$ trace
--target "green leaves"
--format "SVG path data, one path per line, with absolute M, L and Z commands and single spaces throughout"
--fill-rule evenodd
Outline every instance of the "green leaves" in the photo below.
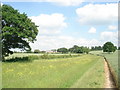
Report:
M 10 6 L 6 5 L 3 5 L 2 8 L 2 41 L 3 47 L 2 45 L 3 52 L 3 56 L 5 56 L 9 55 L 11 47 L 12 48 L 19 48 L 25 50 L 29 50 L 31 49 L 29 45 L 29 42 L 34 42 L 36 37 L 38 33 L 38 30 L 36 25 L 34 24 L 36 23 L 31 22 L 31 21 L 25 13 L 21 14 L 18 10 L 16 10 Z
M 116 49 L 116 45 L 115 47 L 114 44 L 110 42 L 106 42 L 103 46 L 103 52 L 110 52 L 108 53 L 113 52 L 115 52 L 117 48 Z
M 87 53 L 88 54 L 90 50 L 89 49 L 89 48 L 81 46 L 82 47 L 80 47 L 76 45 L 75 45 L 71 48 L 69 48 L 69 51 L 72 53 Z
M 57 52 L 66 53 L 68 52 L 67 48 L 59 48 L 57 51 Z

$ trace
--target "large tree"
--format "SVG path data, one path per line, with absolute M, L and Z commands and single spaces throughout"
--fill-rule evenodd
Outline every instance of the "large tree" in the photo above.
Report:
M 116 45 L 115 47 L 114 44 L 110 42 L 106 42 L 103 46 L 103 52 L 106 52 L 110 53 L 111 52 L 115 52 L 117 48 L 116 49 Z
M 25 13 L 21 14 L 18 10 L 16 10 L 12 7 L 8 5 L 3 5 L 2 8 L 2 41 L 1 39 L 2 45 L 2 57 L 9 56 L 7 55 L 14 53 L 10 50 L 13 49 L 18 48 L 24 50 L 29 50 L 27 51 L 31 50 L 29 43 L 32 42 L 33 42 L 37 39 L 35 39 L 38 33 L 38 30 L 36 25 L 34 25 L 36 24 L 32 22 Z

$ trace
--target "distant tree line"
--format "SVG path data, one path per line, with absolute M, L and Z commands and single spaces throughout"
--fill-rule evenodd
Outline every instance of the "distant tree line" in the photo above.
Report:
M 90 50 L 88 47 L 86 47 L 80 46 L 82 47 L 75 45 L 74 46 L 68 49 L 66 48 L 61 48 L 57 49 L 57 52 L 64 53 L 87 53 L 88 54 Z
M 35 53 L 45 53 L 45 51 L 40 51 L 39 49 L 35 49 L 34 52 Z
M 86 53 L 87 54 L 91 51 L 99 50 L 103 50 L 103 52 L 109 52 L 107 53 L 114 52 L 118 49 L 119 51 L 120 49 L 120 47 L 116 48 L 118 47 L 114 46 L 114 44 L 110 42 L 106 42 L 106 43 L 102 45 L 104 46 L 92 46 L 90 50 L 89 47 L 81 46 L 74 45 L 73 47 L 66 49 L 68 48 L 62 47 L 64 48 L 53 49 L 49 51 L 40 51 L 39 49 L 35 49 L 34 51 L 29 50 L 25 52 L 27 53 L 64 53 L 62 54 L 67 53 Z
M 94 50 L 103 50 L 103 47 L 101 46 L 92 46 L 91 48 L 92 52 Z

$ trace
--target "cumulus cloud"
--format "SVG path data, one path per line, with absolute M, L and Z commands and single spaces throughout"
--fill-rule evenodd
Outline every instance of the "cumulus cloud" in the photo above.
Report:
M 30 45 L 34 51 L 34 49 L 46 50 L 57 49 L 63 47 L 69 48 L 73 46 L 73 45 L 86 46 L 90 46 L 88 47 L 96 45 L 102 45 L 102 43 L 96 39 L 92 39 L 90 40 L 83 38 L 77 38 L 69 36 L 38 36 L 37 39 L 38 41 L 33 44 L 32 42 Z
M 51 35 L 60 33 L 63 28 L 67 27 L 67 23 L 65 22 L 65 18 L 63 14 L 58 13 L 54 13 L 50 15 L 46 14 L 42 14 L 38 16 L 33 16 L 28 18 L 32 19 L 33 23 L 34 21 L 36 25 L 40 27 L 38 27 L 39 31 L 39 34 L 48 34 L 46 35 L 50 34 Z
M 88 32 L 89 33 L 96 33 L 96 28 L 92 27 L 91 27 Z
M 108 28 L 110 30 L 116 30 L 117 28 L 117 26 L 109 25 Z
M 118 32 L 111 32 L 105 31 L 101 33 L 100 36 L 101 40 L 106 41 L 110 41 L 116 44 L 117 46 L 118 42 Z
M 89 4 L 77 9 L 76 10 L 77 16 L 78 14 L 80 24 L 93 25 L 107 25 L 113 23 L 117 23 L 118 15 L 118 4 L 116 3 L 113 3 L 109 4 Z

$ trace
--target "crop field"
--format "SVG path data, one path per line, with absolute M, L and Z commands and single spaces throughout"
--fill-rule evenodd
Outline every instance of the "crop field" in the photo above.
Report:
M 118 80 L 118 75 L 120 75 L 120 74 L 117 73 L 120 72 L 120 67 L 118 70 L 118 59 L 119 61 L 118 57 L 118 53 L 120 53 L 120 51 L 117 51 L 113 53 L 108 54 L 110 53 L 104 53 L 101 51 L 93 51 L 90 53 L 94 54 L 98 54 L 102 55 L 106 57 L 110 65 L 110 66 L 115 74 L 116 79 Z
M 105 81 L 104 70 L 104 65 L 103 58 L 99 56 L 83 54 L 83 55 L 78 56 L 76 57 L 60 58 L 35 60 L 32 62 L 3 62 L 2 65 L 2 87 L 5 88 L 103 88 L 104 86 Z

